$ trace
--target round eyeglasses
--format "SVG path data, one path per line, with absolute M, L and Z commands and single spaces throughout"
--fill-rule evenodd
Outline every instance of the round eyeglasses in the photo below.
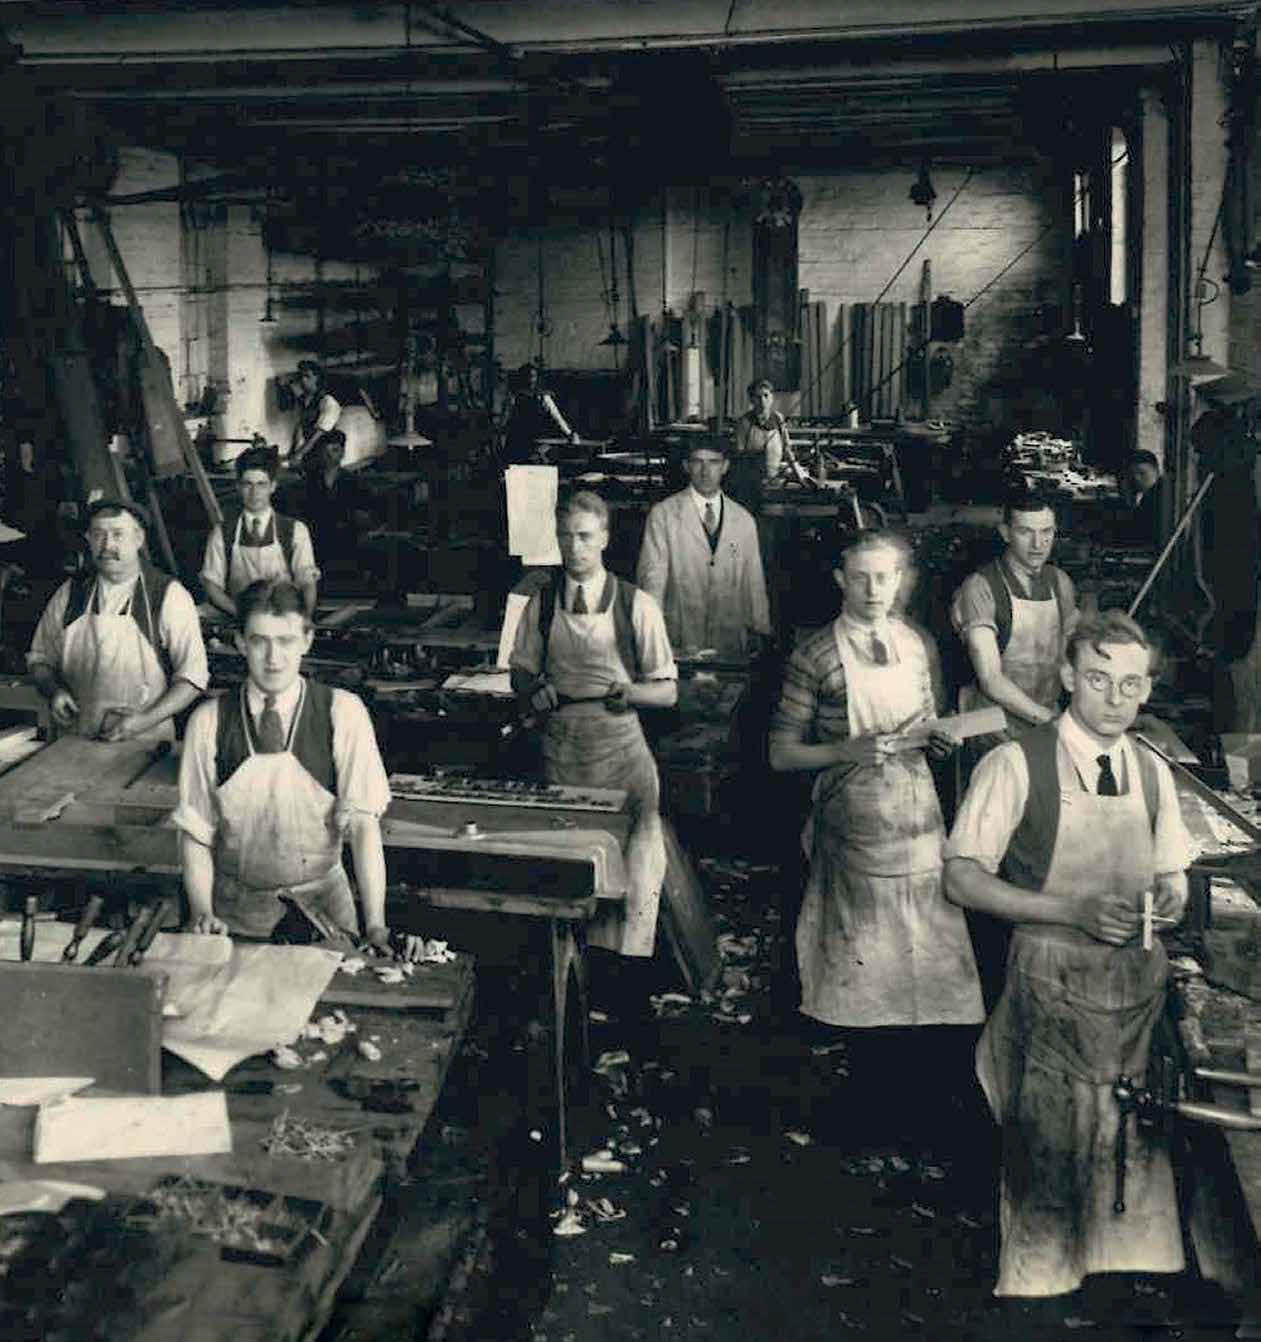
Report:
M 1104 671 L 1093 669 L 1081 673 L 1083 679 L 1090 688 L 1097 693 L 1108 694 L 1114 686 L 1125 699 L 1135 699 L 1142 694 L 1148 683 L 1148 677 L 1143 675 L 1129 675 L 1116 682 Z

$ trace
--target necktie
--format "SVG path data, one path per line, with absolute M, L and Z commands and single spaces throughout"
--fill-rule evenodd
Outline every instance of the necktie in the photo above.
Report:
M 585 614 L 589 613 L 587 604 L 585 598 L 583 585 L 579 584 L 576 589 L 571 609 L 573 614 Z
M 268 693 L 264 698 L 264 708 L 258 719 L 257 730 L 258 746 L 260 753 L 281 753 L 285 747 L 284 733 L 276 706 L 276 696 Z
M 708 536 L 712 539 L 717 529 L 717 515 L 712 501 L 707 501 L 705 505 L 703 523 Z
M 263 527 L 260 519 L 255 518 L 252 522 L 252 535 L 253 541 L 256 546 L 261 545 L 263 534 Z
M 1099 766 L 1099 776 L 1097 786 L 1097 795 L 1104 796 L 1119 796 L 1119 791 L 1117 781 L 1112 769 L 1110 755 L 1104 754 L 1097 757 L 1097 762 Z
M 882 666 L 888 665 L 889 661 L 889 653 L 886 645 L 877 635 L 873 634 L 872 639 L 872 657 L 875 664 Z

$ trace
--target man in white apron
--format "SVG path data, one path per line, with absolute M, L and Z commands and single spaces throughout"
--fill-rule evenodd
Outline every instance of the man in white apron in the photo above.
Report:
M 83 737 L 113 741 L 139 738 L 174 739 L 173 717 L 202 696 L 210 679 L 198 616 L 191 595 L 177 580 L 155 569 L 142 555 L 147 520 L 143 509 L 127 500 L 101 499 L 88 509 L 87 541 L 94 567 L 62 583 L 40 617 L 27 658 L 34 684 L 49 701 L 56 725 Z
M 181 833 L 181 856 L 192 930 L 266 940 L 286 913 L 284 895 L 295 895 L 353 936 L 359 931 L 352 889 L 341 856 L 346 842 L 352 847 L 366 942 L 383 953 L 392 945 L 385 919 L 386 876 L 380 821 L 390 801 L 388 781 L 367 710 L 358 696 L 305 679 L 299 672 L 313 635 L 300 591 L 291 583 L 271 579 L 249 586 L 240 597 L 238 645 L 247 661 L 248 680 L 242 687 L 206 701 L 191 717 L 181 757 L 179 804 L 172 818 Z M 407 938 L 403 954 L 416 959 L 419 939 Z
M 607 506 L 599 496 L 583 490 L 562 503 L 557 514 L 557 534 L 564 566 L 551 588 L 532 596 L 519 621 L 510 664 L 514 689 L 547 717 L 543 735 L 543 767 L 549 782 L 627 790 L 634 819 L 626 849 L 629 889 L 625 903 L 611 905 L 591 928 L 591 944 L 631 957 L 650 957 L 653 953 L 658 907 L 666 860 L 659 809 L 659 775 L 636 711 L 640 707 L 671 707 L 677 700 L 677 671 L 660 607 L 651 596 L 605 571 L 602 558 L 609 541 Z
M 672 646 L 678 654 L 710 649 L 727 658 L 748 657 L 754 641 L 771 636 L 769 605 L 756 522 L 746 509 L 723 492 L 722 482 L 730 466 L 725 440 L 699 439 L 689 450 L 686 464 L 689 486 L 654 506 L 649 513 L 638 560 L 637 583 L 662 605 Z
M 246 449 L 237 457 L 235 465 L 241 507 L 224 509 L 223 525 L 213 527 L 208 538 L 200 578 L 208 599 L 218 609 L 235 618 L 237 597 L 246 587 L 262 579 L 278 579 L 293 582 L 303 593 L 309 614 L 314 611 L 319 576 L 309 530 L 302 521 L 277 513 L 272 506 L 279 466 L 278 452 L 271 448 L 259 446 Z
M 922 1026 L 974 1027 L 983 1020 L 982 1002 L 965 919 L 942 893 L 943 819 L 925 751 L 902 740 L 904 729 L 937 716 L 942 688 L 936 650 L 929 636 L 892 612 L 906 573 L 906 546 L 888 533 L 865 533 L 845 553 L 834 573 L 844 597 L 841 616 L 800 643 L 788 660 L 781 699 L 770 726 L 769 761 L 775 771 L 815 771 L 812 817 L 802 838 L 811 865 L 795 934 L 804 1015 L 827 1026 L 844 1028 L 853 1055 L 874 1115 L 882 1095 L 891 1100 L 880 1116 L 901 1124 L 904 1135 L 927 1111 L 936 1114 L 950 1080 L 938 1068 L 951 1053 L 964 1058 L 975 1039 L 975 1030 L 922 1032 Z M 943 758 L 958 746 L 948 732 L 934 728 L 927 748 Z M 891 1103 L 892 1088 L 900 1088 L 901 1109 Z
M 1130 1124 L 1124 1214 L 1114 1213 L 1114 1143 L 1120 1119 L 1112 1088 L 1119 1075 L 1145 1078 L 1152 1028 L 1165 1003 L 1166 957 L 1159 940 L 1145 951 L 1140 933 L 1144 891 L 1152 891 L 1156 915 L 1176 919 L 1185 905 L 1189 843 L 1167 766 L 1125 736 L 1151 689 L 1151 651 L 1142 630 L 1122 612 L 1114 611 L 1078 625 L 1069 641 L 1061 676 L 1072 703 L 1058 719 L 992 751 L 979 764 L 947 845 L 946 888 L 956 904 L 988 912 L 1015 925 L 1005 988 L 977 1047 L 977 1073 L 1002 1134 L 1001 1243 L 997 1296 L 1048 1297 L 1075 1291 L 1091 1273 L 1180 1271 L 1185 1264 L 1168 1152 L 1160 1134 Z
M 984 739 L 981 751 L 1057 716 L 1060 692 L 1060 668 L 1063 649 L 1077 617 L 1072 580 L 1049 561 L 1056 534 L 1056 518 L 1051 502 L 1030 493 L 1006 501 L 998 531 L 1006 546 L 1000 558 L 969 576 L 955 593 L 951 610 L 952 623 L 966 648 L 976 679 L 960 691 L 961 711 L 996 705 L 1003 709 L 1011 726 L 1005 735 Z

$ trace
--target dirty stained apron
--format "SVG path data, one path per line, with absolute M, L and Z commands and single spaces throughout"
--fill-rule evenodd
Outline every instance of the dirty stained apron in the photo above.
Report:
M 262 545 L 251 545 L 246 540 L 246 517 L 244 513 L 238 518 L 231 546 L 231 557 L 227 579 L 227 590 L 234 599 L 252 583 L 264 579 L 291 580 L 292 576 L 279 539 L 279 524 L 273 511 L 268 524 L 272 540 Z
M 599 703 L 569 705 L 549 715 L 542 740 L 544 774 L 549 782 L 624 790 L 628 795 L 632 823 L 625 849 L 629 888 L 625 902 L 604 901 L 588 933 L 591 944 L 629 956 L 650 956 L 653 951 L 661 887 L 667 866 L 659 809 L 659 776 L 636 711 L 613 715 Z M 547 648 L 547 675 L 562 696 L 579 697 L 602 693 L 613 683 L 635 679 L 617 651 L 613 609 L 581 615 L 566 611 L 556 605 Z
M 875 767 L 835 766 L 821 774 L 815 785 L 813 813 L 803 838 L 811 866 L 795 934 L 804 1013 L 828 1024 L 849 1027 L 979 1023 L 983 1018 L 979 982 L 963 912 L 945 899 L 942 886 L 943 823 L 934 781 L 922 751 L 907 751 Z M 918 634 L 897 622 L 889 626 L 889 641 L 897 657 L 880 667 L 855 650 L 839 622 L 833 626 L 845 677 L 850 737 L 893 730 L 918 709 L 931 717 L 933 702 L 926 656 Z
M 102 719 L 109 708 L 142 712 L 166 694 L 169 681 L 155 647 L 130 613 L 135 600 L 148 601 L 144 577 L 141 573 L 126 602 L 117 613 L 99 613 L 102 592 L 98 581 L 83 613 L 65 629 L 60 675 L 80 708 L 73 734 L 93 739 L 100 735 Z M 151 740 L 174 739 L 174 723 L 169 719 L 143 736 L 132 739 Z M 156 637 L 159 612 L 149 607 Z
M 1053 591 L 1049 600 L 1032 600 L 1025 597 L 1007 580 L 1000 563 L 998 572 L 1010 595 L 1012 618 L 1008 642 L 1001 655 L 1002 672 L 1020 689 L 1038 704 L 1053 710 L 1058 704 L 1061 690 L 1060 671 L 1063 649 L 1063 635 L 1060 616 L 1060 603 Z M 1027 724 L 1017 723 L 1002 732 L 975 738 L 968 742 L 968 756 L 973 762 L 994 746 L 1014 737 Z M 977 684 L 962 687 L 959 698 L 961 712 L 995 706 Z
M 354 898 L 341 860 L 344 832 L 335 796 L 313 777 L 292 752 L 293 733 L 303 710 L 306 687 L 294 713 L 283 752 L 259 753 L 247 704 L 242 705 L 249 755 L 216 792 L 220 821 L 215 841 L 214 912 L 235 936 L 267 938 L 287 911 L 281 895 L 294 894 L 354 936 L 358 928 Z
M 1160 942 L 1146 952 L 1138 939 L 1125 947 L 1108 946 L 1070 928 L 1016 924 L 1004 991 L 977 1047 L 977 1074 L 995 1117 L 1002 1127 L 1001 1244 L 997 1295 L 1046 1296 L 1074 1291 L 1088 1274 L 1107 1272 L 1180 1272 L 1185 1266 L 1173 1177 L 1164 1141 L 1130 1120 L 1124 1214 L 1113 1213 L 1116 1137 L 1120 1116 L 1111 1088 L 1119 1075 L 1145 1078 L 1152 1030 L 1164 1004 L 1167 964 Z M 1154 879 L 1152 824 L 1137 776 L 1119 797 L 1100 797 L 1087 789 L 1061 746 L 1057 752 L 1061 799 L 1059 827 L 1044 890 L 1069 896 L 1120 891 L 1138 900 Z

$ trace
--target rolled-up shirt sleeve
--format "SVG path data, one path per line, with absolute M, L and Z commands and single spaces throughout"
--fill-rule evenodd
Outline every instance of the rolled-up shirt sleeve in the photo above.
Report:
M 37 625 L 27 657 L 28 666 L 33 668 L 39 664 L 60 672 L 64 648 L 64 619 L 69 598 L 70 584 L 66 581 L 56 591 L 46 606 Z
M 535 594 L 530 597 L 520 616 L 516 630 L 513 647 L 509 660 L 510 669 L 518 670 L 531 675 L 539 675 L 543 661 L 543 650 L 540 629 L 540 598 Z
M 184 680 L 204 692 L 209 684 L 209 667 L 198 614 L 190 593 L 180 583 L 173 581 L 167 587 L 159 616 L 159 637 L 168 654 L 172 668 L 172 678 Z
M 310 581 L 318 581 L 321 574 L 316 562 L 311 534 L 306 524 L 299 520 L 294 520 L 291 569 L 293 581 L 300 584 Z
M 341 412 L 341 405 L 332 395 L 325 393 L 320 401 L 317 425 L 318 429 L 323 432 L 329 432 L 336 428 Z
M 1018 743 L 1010 742 L 996 747 L 983 757 L 975 771 L 944 850 L 944 859 L 959 858 L 974 860 L 990 875 L 996 875 L 1012 836 L 1023 815 L 1029 788 L 1028 772 L 1023 751 Z
M 951 624 L 962 639 L 970 629 L 987 627 L 997 632 L 997 614 L 993 593 L 987 581 L 977 572 L 967 578 L 954 594 L 951 606 Z
M 221 526 L 216 525 L 211 529 L 206 543 L 200 577 L 203 583 L 210 582 L 220 588 L 226 589 L 228 584 L 225 540 Z
M 190 718 L 182 744 L 179 777 L 179 802 L 170 819 L 175 826 L 197 842 L 207 846 L 212 844 L 220 822 L 219 810 L 215 797 L 215 745 L 218 716 L 218 698 L 199 705 Z
M 1194 858 L 1192 843 L 1183 818 L 1175 784 L 1171 772 L 1163 761 L 1155 760 L 1159 780 L 1158 805 L 1154 837 L 1153 861 L 1157 875 L 1185 871 Z
M 644 680 L 677 680 L 678 672 L 661 608 L 656 599 L 644 590 L 637 590 L 632 606 L 632 624 L 640 665 L 640 678 Z
M 334 689 L 331 709 L 334 765 L 337 783 L 338 811 L 350 815 L 364 815 L 380 819 L 388 809 L 391 799 L 388 777 L 379 750 L 374 728 L 367 708 L 357 696 L 347 691 Z

